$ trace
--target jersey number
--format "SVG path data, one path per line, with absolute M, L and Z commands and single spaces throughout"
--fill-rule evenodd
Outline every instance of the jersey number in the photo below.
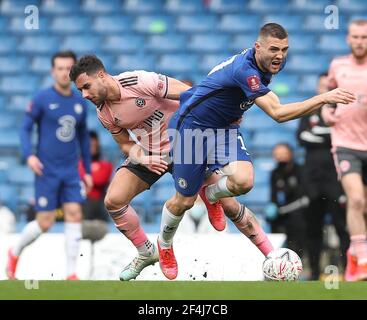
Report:
M 239 140 L 240 140 L 241 145 L 241 149 L 243 150 L 247 150 L 244 143 L 243 138 L 243 137 L 239 135 L 237 138 Z
M 58 121 L 58 122 L 61 126 L 57 128 L 56 132 L 56 136 L 60 141 L 65 142 L 69 142 L 73 140 L 75 136 L 75 130 L 76 120 L 73 116 L 69 115 L 63 115 Z

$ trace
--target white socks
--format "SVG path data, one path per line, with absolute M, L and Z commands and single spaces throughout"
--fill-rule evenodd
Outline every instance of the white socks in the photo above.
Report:
M 236 196 L 232 192 L 228 190 L 227 185 L 227 176 L 222 176 L 216 183 L 209 185 L 206 189 L 206 195 L 210 202 L 214 203 L 218 201 L 220 198 L 231 197 Z
M 82 231 L 80 222 L 65 222 L 65 243 L 66 247 L 67 269 L 67 274 L 68 276 L 76 273 L 76 267 L 77 259 L 79 251 L 80 242 L 82 238 Z
M 171 247 L 173 240 L 173 238 L 179 225 L 179 224 L 183 217 L 183 215 L 179 216 L 177 216 L 173 215 L 167 208 L 165 203 L 162 212 L 161 225 L 159 237 L 159 242 L 161 247 L 163 248 L 167 248 Z
M 34 220 L 30 222 L 24 227 L 24 228 L 21 234 L 20 239 L 12 249 L 13 256 L 14 255 L 18 257 L 21 253 L 25 247 L 29 245 L 39 237 L 42 233 L 42 231 L 37 221 L 38 220 Z
M 142 255 L 148 257 L 152 257 L 155 252 L 154 246 L 152 242 L 148 239 L 140 246 L 138 247 L 137 248 L 139 255 Z

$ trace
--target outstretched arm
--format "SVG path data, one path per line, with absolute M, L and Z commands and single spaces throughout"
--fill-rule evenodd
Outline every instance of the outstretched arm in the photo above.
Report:
M 176 79 L 168 77 L 168 91 L 166 97 L 168 99 L 175 100 L 179 100 L 180 98 L 180 94 L 185 91 L 186 91 L 191 88 L 191 87 L 184 83 Z
M 272 92 L 266 94 L 255 99 L 255 103 L 266 113 L 272 118 L 278 122 L 283 122 L 298 118 L 312 113 L 323 106 L 325 104 L 329 104 L 338 103 L 347 104 L 355 100 L 354 94 L 348 91 L 338 88 L 333 90 L 313 97 L 304 101 L 286 104 L 282 105 L 277 95 Z

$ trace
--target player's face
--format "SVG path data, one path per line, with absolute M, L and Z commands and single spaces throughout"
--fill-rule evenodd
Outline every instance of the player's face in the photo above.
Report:
M 264 38 L 259 41 L 255 43 L 256 54 L 258 55 L 258 62 L 260 63 L 260 67 L 263 71 L 268 72 L 275 74 L 279 72 L 280 68 L 286 57 L 288 50 L 288 38 L 282 39 L 278 39 L 270 36 L 265 38 Z
M 357 59 L 361 59 L 367 56 L 367 24 L 361 25 L 354 24 L 352 23 L 349 28 L 348 36 L 347 37 L 347 41 L 349 45 L 351 48 L 353 54 Z
M 328 86 L 328 80 L 327 76 L 322 76 L 319 78 L 317 90 L 318 94 L 321 94 L 326 92 L 329 91 Z
M 273 151 L 273 158 L 279 163 L 287 163 L 291 161 L 292 159 L 292 153 L 287 146 L 279 145 L 275 147 Z
M 54 65 L 51 71 L 51 73 L 56 82 L 60 87 L 65 88 L 69 87 L 71 83 L 69 76 L 69 73 L 72 66 L 75 62 L 73 58 L 65 57 L 56 57 L 54 61 Z
M 105 101 L 107 97 L 107 89 L 104 83 L 103 79 L 99 73 L 97 73 L 94 75 L 87 75 L 86 73 L 82 73 L 76 79 L 75 83 L 78 89 L 82 94 L 83 98 L 87 99 L 97 106 L 101 105 Z

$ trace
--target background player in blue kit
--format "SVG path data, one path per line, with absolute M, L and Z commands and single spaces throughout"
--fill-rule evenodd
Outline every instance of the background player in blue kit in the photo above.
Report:
M 316 96 L 304 101 L 282 105 L 276 95 L 267 88 L 273 75 L 277 73 L 284 67 L 288 48 L 288 34 L 282 26 L 271 22 L 262 27 L 257 40 L 253 48 L 247 49 L 216 66 L 201 83 L 182 94 L 180 109 L 172 116 L 169 129 L 178 131 L 172 132 L 173 174 L 177 193 L 167 201 L 163 206 L 161 228 L 158 240 L 158 246 L 160 254 L 160 266 L 165 276 L 170 279 L 176 278 L 178 269 L 172 246 L 174 234 L 185 211 L 193 206 L 204 179 L 206 166 L 211 170 L 220 169 L 222 174 L 216 183 L 209 185 L 200 195 L 210 202 L 215 204 L 220 198 L 231 197 L 247 193 L 253 188 L 254 172 L 249 153 L 235 123 L 254 103 L 277 122 L 283 122 L 312 113 L 327 103 L 341 103 L 346 104 L 355 100 L 354 95 L 342 89 L 338 89 Z M 244 225 L 248 224 L 246 211 L 240 209 L 237 216 L 230 219 Z
M 17 262 L 22 250 L 50 228 L 55 220 L 55 210 L 61 206 L 65 216 L 65 229 L 67 272 L 67 278 L 71 280 L 78 279 L 75 272 L 80 240 L 82 236 L 81 229 L 81 220 L 82 216 L 81 205 L 85 198 L 85 194 L 93 185 L 90 173 L 90 159 L 89 136 L 86 123 L 87 109 L 87 104 L 77 92 L 72 90 L 69 75 L 71 67 L 76 61 L 75 53 L 69 51 L 55 53 L 52 59 L 52 75 L 54 79 L 54 85 L 49 88 L 39 91 L 34 97 L 26 113 L 20 133 L 22 152 L 31 170 L 36 174 L 35 185 L 35 208 L 37 212 L 36 219 L 26 225 L 21 234 L 19 240 L 8 253 L 7 276 L 11 279 L 15 278 Z M 78 174 L 79 145 L 86 173 L 84 178 L 85 190 Z M 36 155 L 32 150 L 31 137 L 34 124 L 37 124 L 38 141 Z

